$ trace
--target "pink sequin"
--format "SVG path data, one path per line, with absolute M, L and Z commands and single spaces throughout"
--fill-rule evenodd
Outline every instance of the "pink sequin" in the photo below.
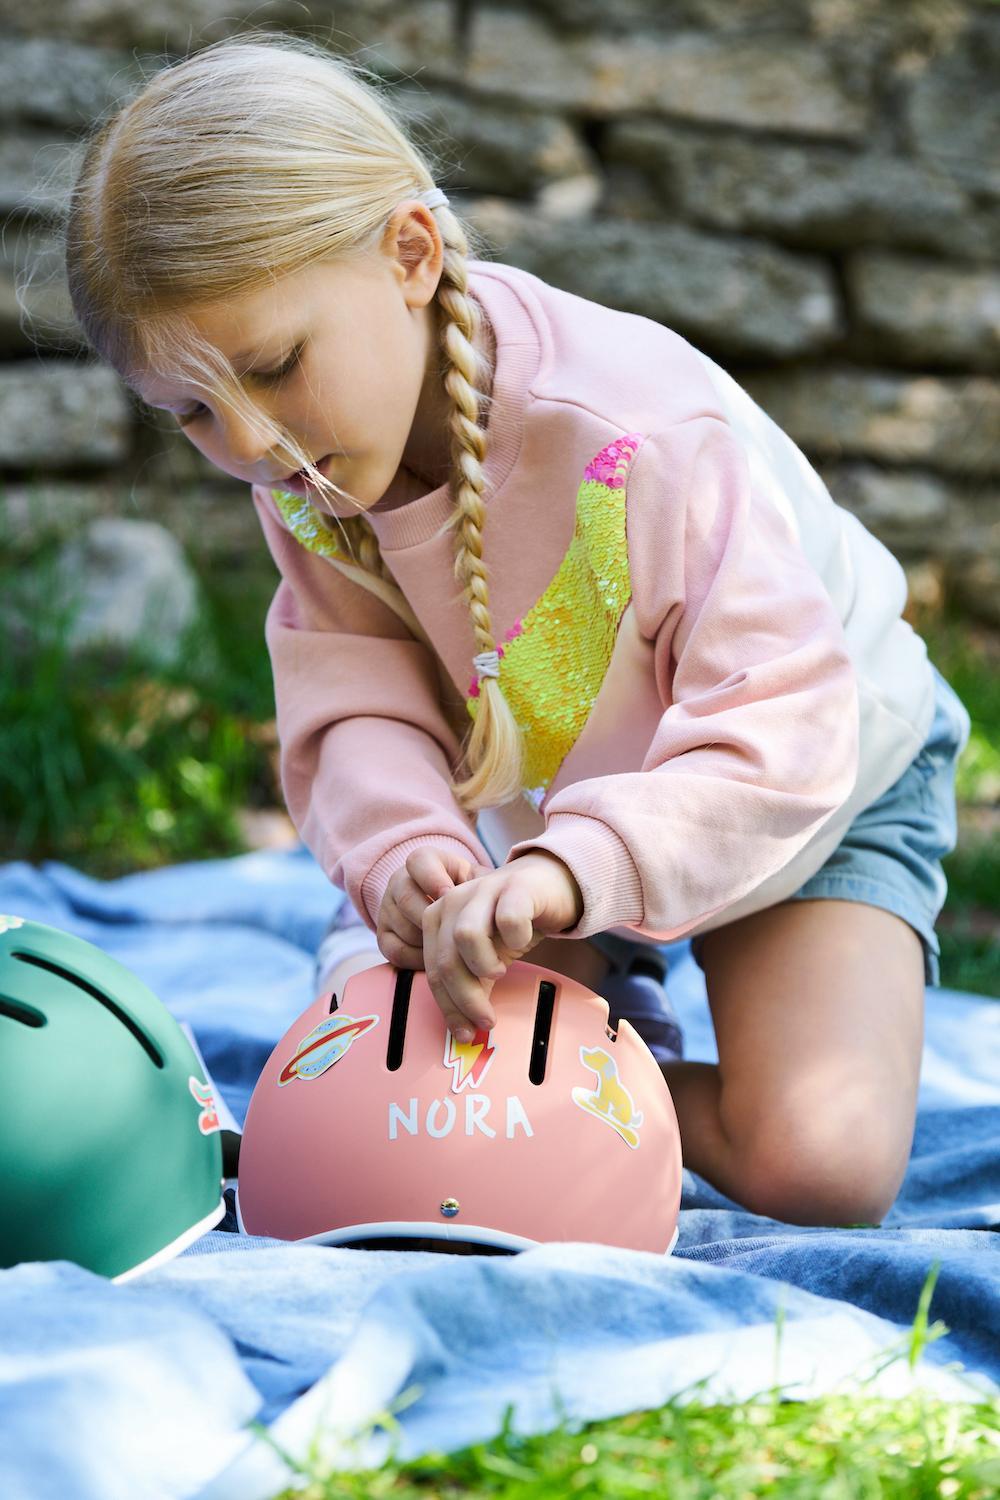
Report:
M 641 434 L 629 434 L 612 442 L 599 452 L 585 469 L 584 480 L 596 481 L 614 489 L 624 487 L 628 466 L 635 454 L 641 440 Z

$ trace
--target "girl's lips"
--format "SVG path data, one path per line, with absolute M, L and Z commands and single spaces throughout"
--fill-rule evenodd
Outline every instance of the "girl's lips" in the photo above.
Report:
M 304 495 L 308 492 L 309 482 L 299 470 L 297 473 L 284 480 L 279 481 L 275 487 L 288 491 Z M 317 463 L 316 467 L 324 477 L 328 477 L 328 466 L 335 458 L 343 456 L 332 452 Z

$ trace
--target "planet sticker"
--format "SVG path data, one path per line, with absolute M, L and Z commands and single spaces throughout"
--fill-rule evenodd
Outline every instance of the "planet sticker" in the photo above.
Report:
M 342 1058 L 356 1039 L 371 1030 L 379 1021 L 379 1016 L 372 1015 L 356 1018 L 339 1012 L 322 1021 L 301 1039 L 293 1056 L 283 1067 L 278 1079 L 278 1085 L 282 1086 L 297 1078 L 307 1080 L 317 1077 Z

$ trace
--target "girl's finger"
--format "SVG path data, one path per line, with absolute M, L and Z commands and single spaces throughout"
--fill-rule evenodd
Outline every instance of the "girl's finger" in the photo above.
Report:
M 422 947 L 409 945 L 389 931 L 380 935 L 378 941 L 379 949 L 385 959 L 396 968 L 405 969 L 420 970 L 424 969 L 424 955 Z
M 423 947 L 423 930 L 418 922 L 413 922 L 402 911 L 389 885 L 378 911 L 378 939 L 385 933 L 391 933 L 415 948 Z
M 532 946 L 534 938 L 533 918 L 534 914 L 531 899 L 526 891 L 520 891 L 515 887 L 504 890 L 498 899 L 494 915 L 494 924 L 500 941 L 510 950 L 521 953 L 526 951 Z
M 436 996 L 447 1028 L 456 1038 L 461 1043 L 467 1043 L 472 1041 L 477 1030 L 481 1029 L 474 1020 L 468 1017 L 458 1010 L 446 999 L 442 1000 Z
M 424 929 L 424 965 L 429 986 L 449 1028 L 457 1035 L 464 1030 L 490 1029 L 495 1023 L 495 1014 L 488 997 L 493 981 L 480 978 L 472 974 L 453 945 L 442 938 L 437 920 L 432 920 Z
M 458 884 L 469 877 L 466 871 L 471 871 L 470 861 L 454 860 L 450 870 L 439 852 L 429 847 L 414 850 L 407 858 L 405 866 L 406 872 L 424 894 L 432 900 L 436 900 L 456 884 L 453 872 L 459 876 Z
M 481 989 L 475 999 L 467 994 L 458 1002 L 439 972 L 433 972 L 427 969 L 427 980 L 449 1030 L 453 1032 L 459 1041 L 471 1041 L 477 1030 L 490 1029 L 495 1023 L 495 1012 Z
M 386 926 L 411 946 L 422 946 L 422 927 L 418 916 L 415 922 L 410 914 L 412 906 L 404 900 L 390 903 L 383 902 Z M 425 898 L 419 896 L 422 910 Z
M 421 925 L 423 914 L 428 905 L 432 904 L 432 898 L 412 879 L 408 877 L 406 885 L 398 892 L 397 903 L 401 909 L 411 921 L 415 921 L 417 925 Z
M 453 917 L 451 925 L 451 941 L 471 975 L 481 979 L 499 979 L 507 970 L 497 951 L 492 938 L 495 898 L 487 892 L 480 897 L 470 899 Z M 447 927 L 441 933 L 447 940 Z

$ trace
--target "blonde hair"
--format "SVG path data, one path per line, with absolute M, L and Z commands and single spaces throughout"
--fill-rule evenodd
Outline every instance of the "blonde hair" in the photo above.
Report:
M 374 75 L 300 37 L 252 30 L 209 46 L 155 74 L 135 97 L 93 128 L 72 194 L 65 237 L 68 284 L 74 310 L 89 344 L 131 384 L 145 371 L 187 381 L 239 414 L 258 436 L 291 455 L 328 502 L 331 493 L 356 506 L 355 498 L 321 475 L 294 437 L 250 401 L 231 363 L 196 332 L 184 308 L 240 296 L 320 261 L 358 259 L 376 252 L 395 206 L 434 187 L 434 173 L 394 117 Z M 444 244 L 443 269 L 434 300 L 450 411 L 450 488 L 454 497 L 455 571 L 471 614 L 477 654 L 496 650 L 483 548 L 486 433 L 477 420 L 480 402 L 489 404 L 492 382 L 478 306 L 467 292 L 471 233 L 448 206 L 433 210 Z M 452 792 L 467 813 L 508 801 L 522 790 L 523 740 L 497 678 L 482 678 L 462 752 L 467 777 L 451 781 Z M 384 561 L 367 517 L 335 518 L 316 512 L 323 525 L 336 518 L 353 563 L 330 557 L 331 563 L 393 608 L 416 637 L 430 644 Z

